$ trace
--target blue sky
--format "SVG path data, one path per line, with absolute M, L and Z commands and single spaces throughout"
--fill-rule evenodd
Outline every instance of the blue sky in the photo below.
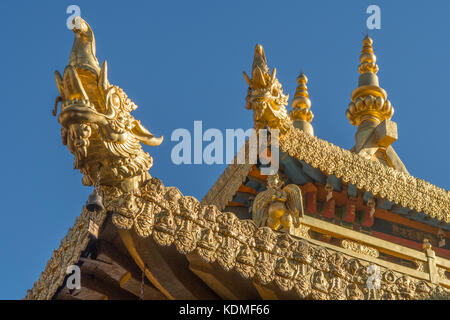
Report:
M 309 79 L 308 85 L 315 117 L 313 123 L 316 135 L 345 148 L 353 147 L 355 128 L 348 123 L 345 113 L 352 91 L 357 87 L 359 55 L 366 30 L 366 8 L 373 3 L 381 7 L 381 30 L 370 31 L 378 58 L 380 84 L 386 90 L 395 109 L 394 121 L 398 123 L 399 139 L 393 146 L 411 174 L 450 190 L 448 167 L 450 102 L 446 97 L 450 87 L 450 18 L 450 2 L 446 1 L 270 1 L 261 0 L 231 1 L 60 1 L 0 1 L 2 49 L 0 55 L 2 74 L 0 78 L 3 124 L 3 135 L 0 162 L 1 171 L 2 219 L 0 226 L 0 272 L 3 276 L 0 285 L 0 299 L 20 299 L 39 277 L 52 253 L 80 213 L 92 188 L 81 186 L 81 174 L 73 169 L 73 157 L 61 143 L 60 126 L 51 111 L 57 92 L 53 74 L 56 69 L 62 71 L 67 63 L 74 36 L 66 27 L 66 7 L 71 4 L 80 5 L 82 15 L 95 31 L 98 61 L 108 60 L 110 82 L 123 88 L 139 107 L 133 114 L 155 135 L 163 134 L 166 139 L 160 147 L 143 147 L 155 158 L 151 175 L 161 178 L 165 185 L 175 185 L 185 194 L 202 198 L 224 169 L 226 165 L 173 165 L 169 155 L 175 143 L 170 141 L 171 132 L 178 127 L 192 130 L 194 120 L 202 120 L 204 129 L 248 128 L 252 127 L 252 114 L 244 108 L 247 87 L 241 72 L 250 70 L 255 43 L 261 43 L 264 47 L 270 68 L 277 67 L 279 79 L 285 91 L 293 96 L 299 71 L 303 68 Z

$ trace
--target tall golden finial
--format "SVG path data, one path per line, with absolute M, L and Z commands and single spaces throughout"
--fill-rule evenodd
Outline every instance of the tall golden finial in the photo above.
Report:
M 309 96 L 307 86 L 308 79 L 304 73 L 302 72 L 297 78 L 298 85 L 292 103 L 292 107 L 293 109 L 290 113 L 290 117 L 293 121 L 294 127 L 298 128 L 312 135 L 314 134 L 313 128 L 310 123 L 314 116 L 311 110 L 310 111 L 311 103 Z
M 346 112 L 348 118 L 352 124 L 357 126 L 366 121 L 372 121 L 377 123 L 377 124 L 392 117 L 394 110 L 389 100 L 387 100 L 387 94 L 385 90 L 380 87 L 377 73 L 379 69 L 376 63 L 376 57 L 373 50 L 373 40 L 367 35 L 363 41 L 363 47 L 360 58 L 360 64 L 358 68 L 360 75 L 357 89 L 353 91 L 351 98 L 352 102 L 350 102 L 349 107 Z
M 376 63 L 376 57 L 373 48 L 373 41 L 367 34 L 363 41 L 363 46 L 360 58 L 360 64 L 358 69 L 360 74 L 358 84 L 358 88 L 354 90 L 351 96 L 351 101 L 347 110 L 346 114 L 352 125 L 358 126 L 356 137 L 356 146 L 361 145 L 365 140 L 370 132 L 384 120 L 388 120 L 392 117 L 394 110 L 389 100 L 387 100 L 387 94 L 385 90 L 380 87 L 377 73 L 379 69 Z
M 355 136 L 355 145 L 352 149 L 352 151 L 367 159 L 373 160 L 407 173 L 407 170 L 391 145 L 398 138 L 396 122 L 390 120 L 395 111 L 387 97 L 386 91 L 380 87 L 377 72 L 379 71 L 374 52 L 372 39 L 367 35 L 363 40 L 363 46 L 360 58 L 358 88 L 353 91 L 351 95 L 351 101 L 347 110 L 346 114 L 352 125 L 358 126 Z
M 360 74 L 366 73 L 367 72 L 375 73 L 376 75 L 379 69 L 377 64 L 376 63 L 376 56 L 375 56 L 372 44 L 373 44 L 373 40 L 367 35 L 366 36 L 363 40 L 363 48 L 361 54 L 360 61 L 360 65 L 358 69 Z

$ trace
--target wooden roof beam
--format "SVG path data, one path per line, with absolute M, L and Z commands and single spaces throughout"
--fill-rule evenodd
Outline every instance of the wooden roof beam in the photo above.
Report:
M 119 287 L 132 294 L 138 297 L 141 297 L 141 292 L 142 286 L 144 290 L 142 298 L 146 300 L 161 300 L 166 299 L 164 295 L 158 290 L 151 285 L 144 279 L 144 284 L 142 284 L 142 278 L 138 277 L 138 276 L 134 270 L 128 270 L 123 268 L 115 263 L 109 263 L 99 260 L 80 258 L 83 262 L 83 266 L 92 268 L 96 268 L 100 270 L 112 279 L 116 281 Z

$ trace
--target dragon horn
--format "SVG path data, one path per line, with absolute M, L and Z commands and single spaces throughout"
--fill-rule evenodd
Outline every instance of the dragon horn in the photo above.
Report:
M 98 86 L 104 90 L 107 90 L 108 86 L 109 88 L 108 74 L 107 61 L 105 60 L 102 65 L 99 76 L 98 82 Z
M 243 74 L 244 78 L 248 84 L 251 89 L 252 86 L 252 81 L 245 72 L 244 70 Z
M 254 85 L 258 88 L 263 88 L 267 86 L 263 71 L 258 67 L 254 68 L 256 69 L 253 69 L 252 77 L 252 81 Z
M 271 82 L 273 82 L 275 80 L 277 71 L 276 68 L 273 68 L 271 76 Z
M 64 99 L 64 94 L 63 79 L 59 71 L 55 71 L 55 74 L 54 72 L 57 88 L 61 97 Z

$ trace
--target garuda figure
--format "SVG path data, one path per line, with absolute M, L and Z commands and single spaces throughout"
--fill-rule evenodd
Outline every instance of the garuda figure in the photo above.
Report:
M 61 134 L 63 142 L 75 157 L 74 167 L 83 173 L 83 185 L 106 185 L 119 187 L 124 191 L 130 191 L 138 187 L 141 183 L 149 178 L 148 170 L 152 165 L 152 159 L 150 155 L 142 150 L 140 142 L 154 147 L 162 143 L 163 137 L 157 138 L 129 113 L 138 107 L 130 100 L 122 89 L 109 83 L 107 73 L 107 65 L 106 60 L 100 68 L 95 52 L 95 42 L 94 35 L 89 25 L 81 18 L 77 17 L 72 30 L 75 34 L 74 42 L 68 65 L 64 70 L 63 77 L 57 70 L 55 74 L 57 87 L 60 95 L 56 98 L 54 115 L 56 115 L 58 103 L 61 102 L 61 110 L 57 119 L 62 126 Z
M 253 202 L 252 213 L 253 217 L 252 218 L 258 227 L 268 226 L 275 230 L 280 230 L 288 233 L 293 225 L 296 228 L 300 226 L 300 217 L 304 216 L 302 194 L 300 188 L 294 184 L 289 184 L 283 188 L 283 184 L 277 173 L 268 177 L 267 190 L 259 193 Z

